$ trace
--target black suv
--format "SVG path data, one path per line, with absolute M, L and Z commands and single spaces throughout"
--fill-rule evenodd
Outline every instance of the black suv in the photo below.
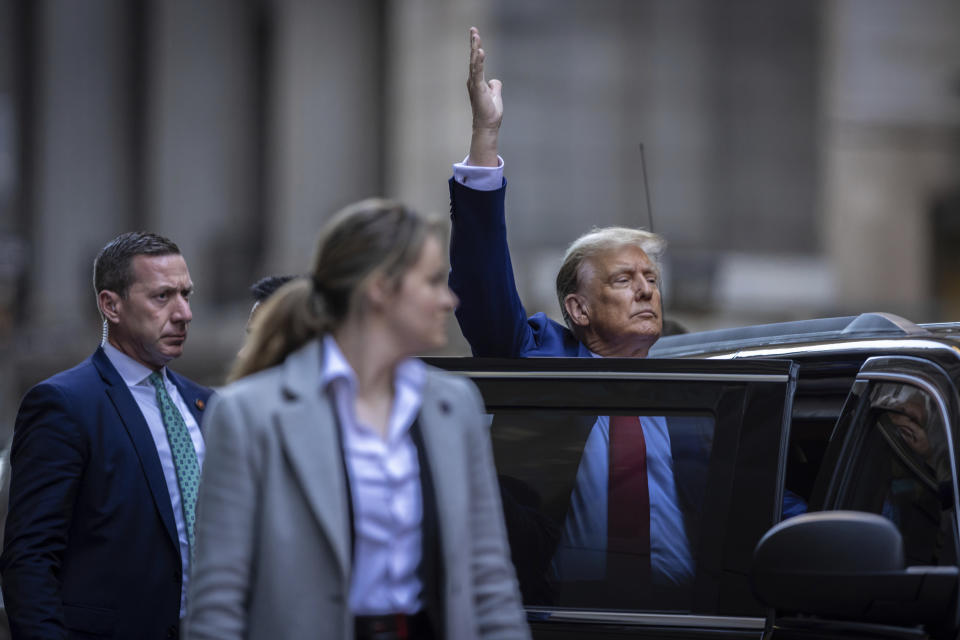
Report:
M 822 319 L 662 337 L 646 359 L 523 359 L 434 358 L 429 363 L 469 376 L 479 386 L 491 417 L 491 431 L 512 554 L 535 638 L 687 638 L 958 637 L 958 496 L 955 440 L 960 419 L 960 324 L 917 325 L 892 315 L 875 313 L 853 317 Z M 660 433 L 667 443 L 667 477 L 650 494 L 648 555 L 638 561 L 637 546 L 614 538 L 627 503 L 608 492 L 606 473 L 619 462 L 612 426 L 615 416 L 638 416 L 647 434 Z

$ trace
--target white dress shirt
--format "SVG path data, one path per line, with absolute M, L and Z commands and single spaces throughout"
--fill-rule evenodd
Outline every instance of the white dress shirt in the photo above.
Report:
M 423 607 L 420 598 L 422 583 L 417 573 L 422 557 L 422 530 L 423 510 L 418 453 L 409 430 L 422 406 L 422 391 L 425 378 L 424 365 L 417 359 L 407 359 L 396 368 L 394 379 L 394 399 L 390 414 L 386 439 L 355 417 L 356 375 L 331 335 L 324 337 L 324 358 L 321 376 L 322 388 L 331 390 L 340 426 L 353 505 L 355 540 L 354 560 L 348 605 L 353 615 L 376 615 L 388 613 L 416 613 Z
M 148 379 L 154 371 L 138 362 L 117 349 L 108 342 L 104 342 L 102 346 L 107 357 L 129 388 L 147 424 L 157 450 L 170 499 L 177 530 L 182 566 L 182 581 L 180 617 L 186 614 L 186 596 L 189 578 L 190 552 L 177 477 L 172 453 L 156 397 L 156 389 Z M 205 449 L 200 428 L 176 387 L 170 380 L 165 367 L 160 370 L 166 389 L 183 418 L 191 437 L 198 460 L 198 466 L 202 468 Z

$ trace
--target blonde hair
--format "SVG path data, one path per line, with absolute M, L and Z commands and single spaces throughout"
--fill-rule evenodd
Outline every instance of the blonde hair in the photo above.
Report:
M 291 281 L 272 294 L 257 312 L 246 344 L 234 363 L 227 380 L 232 381 L 280 363 L 292 352 L 314 338 L 336 329 L 357 305 L 362 286 L 373 273 L 383 273 L 398 286 L 402 277 L 418 258 L 427 236 L 446 239 L 446 222 L 438 216 L 424 216 L 392 200 L 372 198 L 348 206 L 336 214 L 325 226 L 319 238 L 312 269 L 308 276 Z
M 658 284 L 661 272 L 660 263 L 666 248 L 666 240 L 661 236 L 645 230 L 623 227 L 603 227 L 594 229 L 576 239 L 567 249 L 556 279 L 556 291 L 563 319 L 571 331 L 575 328 L 567 312 L 564 302 L 566 296 L 577 291 L 579 287 L 579 276 L 583 262 L 609 250 L 629 246 L 634 246 L 642 250 L 652 262 L 657 272 Z

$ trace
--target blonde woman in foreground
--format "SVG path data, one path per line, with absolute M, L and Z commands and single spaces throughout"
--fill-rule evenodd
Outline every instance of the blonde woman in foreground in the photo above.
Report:
M 529 638 L 509 553 L 481 397 L 469 381 L 426 366 L 412 356 L 445 345 L 447 318 L 457 301 L 446 285 L 445 225 L 390 201 L 371 199 L 350 206 L 335 217 L 321 235 L 311 275 L 283 286 L 258 313 L 248 343 L 231 372 L 231 382 L 209 409 L 205 427 L 207 446 L 196 524 L 196 551 L 184 631 L 190 639 L 275 638 L 283 639 L 490 638 Z

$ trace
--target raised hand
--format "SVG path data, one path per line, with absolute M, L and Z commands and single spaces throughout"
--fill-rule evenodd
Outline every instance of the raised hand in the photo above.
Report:
M 466 164 L 485 166 L 497 166 L 499 162 L 497 156 L 497 138 L 503 115 L 502 83 L 497 79 L 486 80 L 484 73 L 485 52 L 482 47 L 481 37 L 477 28 L 471 27 L 469 31 L 470 43 L 470 59 L 467 86 L 472 112 L 472 134 L 469 157 Z

